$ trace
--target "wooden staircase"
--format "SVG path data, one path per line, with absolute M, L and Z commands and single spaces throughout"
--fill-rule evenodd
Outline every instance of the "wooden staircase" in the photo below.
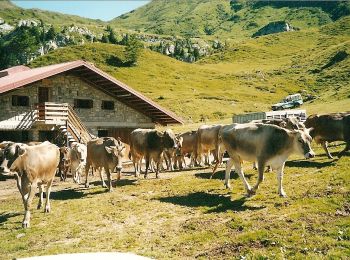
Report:
M 38 105 L 37 106 L 38 115 L 37 120 L 39 122 L 44 122 L 45 124 L 54 125 L 59 132 L 65 137 L 67 141 L 67 145 L 73 143 L 71 142 L 86 143 L 92 139 L 92 135 L 91 135 L 86 127 L 82 122 L 71 106 L 67 103 L 60 103 L 46 102 Z

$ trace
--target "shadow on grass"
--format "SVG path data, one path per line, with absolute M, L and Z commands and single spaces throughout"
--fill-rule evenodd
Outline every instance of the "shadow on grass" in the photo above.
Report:
M 300 168 L 298 167 L 305 168 L 321 168 L 329 166 L 334 166 L 336 163 L 337 159 L 334 159 L 330 161 L 321 162 L 317 161 L 303 160 L 296 160 L 288 161 L 285 163 L 286 167 L 295 167 Z
M 162 202 L 170 203 L 183 206 L 194 207 L 207 207 L 211 208 L 207 210 L 207 213 L 215 213 L 224 212 L 228 210 L 238 211 L 253 210 L 259 210 L 265 208 L 265 206 L 260 206 L 256 207 L 243 205 L 246 201 L 245 197 L 231 202 L 231 198 L 223 195 L 217 194 L 211 194 L 203 192 L 197 192 L 186 195 L 182 196 L 175 196 L 162 198 L 158 199 Z
M 213 175 L 212 179 L 217 179 L 224 180 L 225 178 L 225 170 L 220 170 L 222 171 L 218 171 Z M 197 173 L 196 172 L 195 177 L 205 179 L 210 179 L 212 172 L 203 172 L 201 173 Z M 230 179 L 238 179 L 239 177 L 237 173 L 235 171 L 231 170 L 230 177 Z M 246 178 L 250 178 L 253 174 L 248 173 L 244 173 L 244 174 Z
M 135 185 L 137 181 L 136 179 L 132 180 L 126 179 L 120 179 L 119 181 L 115 180 L 112 180 L 112 186 L 113 188 L 126 186 L 129 185 Z M 90 182 L 90 185 L 97 186 L 98 188 L 98 186 L 102 187 L 102 182 L 100 180 L 96 181 Z M 108 182 L 106 179 L 105 180 L 106 186 Z
M 15 217 L 19 215 L 21 215 L 21 213 L 17 212 L 12 212 L 8 213 L 0 213 L 0 224 L 5 222 L 10 218 Z
M 63 200 L 78 199 L 82 198 L 88 195 L 89 194 L 84 194 L 83 190 L 76 188 L 72 188 L 74 189 L 66 189 L 58 191 L 52 191 L 50 194 L 50 199 L 55 200 Z M 46 195 L 45 192 L 44 195 Z

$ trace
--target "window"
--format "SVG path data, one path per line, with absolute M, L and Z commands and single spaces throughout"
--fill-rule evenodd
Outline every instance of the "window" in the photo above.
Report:
M 29 97 L 27 96 L 23 96 L 13 95 L 12 98 L 12 106 L 29 106 Z
M 107 101 L 103 100 L 101 105 L 101 109 L 108 110 L 114 110 L 114 102 L 112 101 Z
M 85 109 L 93 108 L 93 100 L 87 99 L 75 99 L 74 102 L 74 107 L 77 108 L 87 108 Z
M 108 130 L 98 130 L 98 137 L 107 137 L 108 135 Z

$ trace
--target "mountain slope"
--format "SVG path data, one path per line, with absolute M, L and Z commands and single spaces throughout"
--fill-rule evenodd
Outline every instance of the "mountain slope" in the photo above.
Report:
M 106 24 L 105 22 L 98 20 L 80 17 L 81 16 L 63 14 L 57 12 L 45 11 L 38 9 L 27 9 L 21 8 L 17 6 L 11 2 L 7 0 L 2 0 L 0 3 L 0 17 L 7 23 L 12 25 L 16 25 L 20 19 L 24 20 L 33 19 L 37 21 L 42 20 L 47 24 L 51 24 L 55 26 L 68 26 L 72 24 L 86 27 L 90 29 L 101 30 Z
M 83 59 L 94 63 L 98 67 L 146 95 L 155 101 L 175 112 L 190 122 L 196 122 L 208 119 L 213 120 L 229 118 L 234 114 L 246 112 L 269 110 L 271 105 L 282 99 L 285 95 L 301 91 L 311 94 L 319 98 L 305 104 L 302 108 L 308 108 L 308 113 L 350 110 L 349 94 L 350 90 L 350 80 L 348 76 L 350 69 L 350 60 L 348 56 L 340 60 L 334 61 L 334 57 L 341 51 L 350 53 L 349 44 L 350 38 L 346 31 L 342 34 L 329 36 L 323 32 L 328 30 L 337 31 L 340 27 L 349 22 L 349 18 L 345 18 L 318 30 L 311 30 L 307 32 L 294 32 L 271 35 L 244 41 L 239 44 L 233 44 L 224 51 L 214 55 L 195 64 L 187 64 L 148 50 L 143 51 L 136 67 L 116 67 L 112 65 L 115 58 L 123 59 L 123 47 L 107 44 L 90 44 L 59 49 L 34 61 L 31 66 L 39 66 L 78 59 Z
M 318 27 L 328 23 L 335 19 L 350 13 L 350 3 L 327 2 L 319 1 L 313 2 L 301 1 L 297 2 L 289 1 L 266 2 L 252 1 L 192 0 L 153 0 L 149 4 L 123 15 L 111 21 L 114 26 L 124 28 L 152 33 L 172 35 L 177 35 L 193 37 L 195 36 L 211 38 L 233 38 L 238 39 L 249 37 L 260 28 L 272 21 L 286 20 L 294 26 L 304 29 L 312 27 Z

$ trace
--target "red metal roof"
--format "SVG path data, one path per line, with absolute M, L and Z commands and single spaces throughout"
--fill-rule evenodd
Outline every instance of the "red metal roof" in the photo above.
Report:
M 26 70 L 24 65 L 22 69 L 14 70 L 8 75 L 0 78 L 0 94 L 4 93 L 40 80 L 65 72 L 71 72 L 79 76 L 84 80 L 103 91 L 151 118 L 154 122 L 162 124 L 162 125 L 183 123 L 183 120 L 172 112 L 164 108 L 159 105 L 135 90 L 87 62 L 80 60 L 58 64 L 37 68 Z

